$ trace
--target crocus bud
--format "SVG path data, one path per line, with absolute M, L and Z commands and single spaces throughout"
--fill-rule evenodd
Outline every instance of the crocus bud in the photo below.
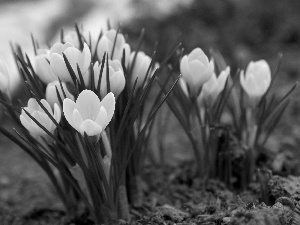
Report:
M 55 43 L 50 50 L 42 50 L 38 51 L 38 55 L 35 57 L 34 62 L 35 72 L 44 83 L 47 84 L 53 81 L 58 80 L 58 76 L 63 82 L 73 82 L 70 74 L 65 63 L 62 53 L 65 54 L 74 72 L 78 79 L 79 78 L 77 67 L 77 63 L 83 76 L 85 82 L 89 81 L 88 80 L 88 70 L 91 60 L 91 53 L 86 43 L 84 43 L 84 48 L 82 52 L 77 48 L 72 45 L 72 44 L 68 42 L 64 44 L 60 43 Z
M 58 80 L 57 76 L 54 73 L 51 67 L 49 62 L 50 60 L 50 50 L 44 49 L 40 49 L 37 51 L 37 55 L 34 57 L 33 66 L 34 64 L 34 69 L 36 73 L 39 77 L 43 83 L 47 84 L 55 80 Z
M 60 104 L 56 89 L 57 89 L 60 97 L 63 102 L 64 98 L 64 92 L 66 96 L 66 97 L 72 100 L 74 100 L 74 96 L 71 94 L 67 88 L 66 84 L 63 82 L 60 83 L 59 81 L 53 81 L 47 85 L 46 92 L 46 99 L 52 108 L 56 102 L 59 106 Z M 63 90 L 61 89 L 63 88 Z M 62 85 L 62 88 L 61 87 Z
M 119 33 L 117 35 L 117 31 L 113 29 L 110 30 L 105 32 L 101 38 L 100 39 L 97 48 L 97 55 L 99 60 L 102 60 L 103 56 L 105 52 L 108 54 L 108 58 L 114 60 L 118 60 L 121 62 L 123 54 L 123 50 L 125 50 L 125 65 L 129 64 L 128 63 L 131 50 L 129 45 L 125 42 L 125 39 L 123 35 Z
M 200 93 L 201 88 L 203 84 L 209 80 L 213 74 L 214 68 L 213 62 L 208 60 L 207 56 L 205 54 L 200 48 L 195 48 L 189 55 L 185 55 L 182 59 L 180 63 L 180 69 L 182 76 L 182 77 L 186 82 L 189 88 L 190 94 L 193 96 L 197 97 Z
M 5 60 L 0 58 L 0 90 L 2 93 L 9 94 L 10 78 L 10 72 L 7 63 L 4 61 Z
M 83 90 L 79 95 L 75 103 L 70 99 L 66 98 L 63 102 L 63 111 L 66 119 L 71 126 L 84 136 L 84 133 L 91 137 L 97 136 L 97 142 L 102 131 L 104 130 L 111 120 L 113 116 L 115 108 L 115 97 L 111 92 L 106 95 L 101 101 L 95 93 L 90 90 Z
M 70 43 L 64 43 L 66 44 L 58 43 L 57 43 L 53 45 L 53 46 L 50 50 L 50 65 L 55 75 L 65 82 L 72 82 L 72 79 L 68 70 L 62 54 L 63 53 L 65 54 L 74 72 L 78 79 L 79 79 L 79 77 L 77 69 L 77 63 L 79 67 L 82 75 L 83 75 L 84 81 L 87 82 L 88 78 L 88 71 L 91 61 L 91 53 L 89 48 L 86 43 L 84 43 L 84 47 L 82 51 L 75 47 Z
M 149 67 L 151 62 L 151 58 L 141 51 L 140 50 L 137 54 L 134 52 L 131 53 L 130 58 L 130 63 L 129 61 L 130 66 L 129 67 L 131 71 L 132 69 L 131 80 L 131 84 L 133 85 L 137 77 L 138 77 L 137 81 L 136 88 L 137 89 L 141 87 L 143 83 Z M 150 77 L 153 71 L 152 69 L 148 72 L 151 73 L 147 76 Z M 136 55 L 136 59 L 135 56 L 135 54 Z M 134 60 L 135 57 L 135 61 Z
M 115 95 L 116 99 L 123 90 L 125 86 L 125 78 L 122 67 L 120 61 L 116 60 L 109 60 L 108 63 L 109 69 L 109 73 L 110 91 Z M 101 80 L 100 93 L 101 98 L 102 98 L 108 93 L 107 88 L 107 77 L 106 72 L 107 74 L 106 61 L 104 64 Z M 97 62 L 93 66 L 95 86 L 97 88 L 100 75 L 101 67 L 102 65 Z
M 223 90 L 228 77 L 230 72 L 230 67 L 227 67 L 226 69 L 222 71 L 218 77 L 216 76 L 215 71 L 212 75 L 210 79 L 203 85 L 201 93 L 199 97 L 200 99 L 205 101 L 205 103 L 211 106 L 214 104 L 217 99 L 219 95 Z
M 251 61 L 248 66 L 245 74 L 244 71 L 241 71 L 240 76 L 240 83 L 243 89 L 247 94 L 252 102 L 256 102 L 265 94 L 269 87 L 271 82 L 271 72 L 270 68 L 268 64 L 265 60 L 260 60 L 255 62 Z
M 25 113 L 24 109 L 42 125 L 51 133 L 54 134 L 54 129 L 55 131 L 56 126 L 34 98 L 30 98 L 28 102 L 28 105 L 21 111 L 20 120 L 22 124 L 30 133 L 33 137 L 46 137 L 48 136 L 46 132 L 38 125 Z M 58 124 L 60 122 L 61 118 L 61 112 L 60 107 L 56 104 L 54 104 L 54 109 L 52 110 L 48 102 L 44 99 L 40 101 L 45 108 L 55 120 Z

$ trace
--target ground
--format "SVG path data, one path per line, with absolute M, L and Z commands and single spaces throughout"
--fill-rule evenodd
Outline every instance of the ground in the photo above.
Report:
M 172 133 L 166 136 L 164 164 L 160 158 L 156 159 L 159 166 L 146 165 L 143 181 L 143 187 L 145 202 L 142 207 L 130 209 L 132 220 L 131 224 L 141 225 L 148 224 L 233 224 L 300 224 L 298 202 L 300 196 L 299 143 L 300 117 L 299 113 L 300 105 L 298 100 L 299 89 L 294 94 L 288 109 L 267 146 L 272 153 L 271 162 L 268 167 L 273 170 L 273 175 L 265 184 L 259 183 L 253 183 L 243 192 L 230 191 L 220 182 L 216 180 L 205 182 L 191 177 L 190 168 L 184 161 L 190 158 L 185 151 L 189 147 L 182 134 L 177 133 L 179 126 L 175 120 L 170 119 Z M 253 1 L 247 0 L 242 2 L 233 0 L 220 1 L 216 0 L 202 0 L 194 3 L 162 18 L 143 17 L 137 18 L 129 24 L 124 24 L 124 32 L 134 41 L 142 27 L 146 27 L 145 51 L 150 54 L 155 41 L 158 40 L 158 59 L 162 59 L 172 44 L 181 40 L 186 53 L 196 47 L 201 47 L 207 52 L 211 49 L 216 49 L 221 52 L 233 71 L 239 66 L 245 68 L 249 61 L 264 58 L 270 63 L 273 72 L 276 65 L 279 51 L 283 56 L 278 78 L 274 92 L 279 95 L 283 94 L 289 87 L 299 79 L 300 69 L 300 31 L 299 16 L 300 5 L 297 0 L 285 1 L 277 0 Z M 2 225 L 33 224 L 53 225 L 58 224 L 92 224 L 85 214 L 72 220 L 65 216 L 64 209 L 44 172 L 40 170 L 37 164 L 25 153 L 0 135 L 1 147 L 0 170 L 0 220 Z M 176 136 L 181 134 L 180 143 L 173 144 Z M 2 119 L 2 123 L 9 128 L 9 123 Z M 157 152 L 157 146 L 153 145 L 152 151 Z

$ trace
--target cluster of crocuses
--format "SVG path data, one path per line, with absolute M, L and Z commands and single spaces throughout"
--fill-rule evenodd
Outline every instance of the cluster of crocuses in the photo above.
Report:
M 15 125 L 16 136 L 0 126 L 0 132 L 12 140 L 28 153 L 44 169 L 57 191 L 69 214 L 76 213 L 78 201 L 83 201 L 88 209 L 92 218 L 99 224 L 108 223 L 116 219 L 129 219 L 128 202 L 133 206 L 141 206 L 142 200 L 140 177 L 143 163 L 144 153 L 153 125 L 152 121 L 162 104 L 166 101 L 183 128 L 191 143 L 195 156 L 197 169 L 196 174 L 202 178 L 218 177 L 230 186 L 232 182 L 233 162 L 232 140 L 236 140 L 247 147 L 241 161 L 249 164 L 249 169 L 245 169 L 239 176 L 248 177 L 245 183 L 252 181 L 256 161 L 259 155 L 257 145 L 263 145 L 274 128 L 288 103 L 288 98 L 292 90 L 278 102 L 274 97 L 271 102 L 265 97 L 271 85 L 271 72 L 267 62 L 263 60 L 249 63 L 247 70 L 240 73 L 240 86 L 230 75 L 230 67 L 224 65 L 222 57 L 216 53 L 211 61 L 199 47 L 180 59 L 180 73 L 167 64 L 170 56 L 177 52 L 175 47 L 160 65 L 140 50 L 141 42 L 133 53 L 123 35 L 114 29 L 100 34 L 98 39 L 93 38 L 88 32 L 80 31 L 76 25 L 76 31 L 62 35 L 61 43 L 55 43 L 51 49 L 40 49 L 33 38 L 35 56 L 31 59 L 19 49 L 16 59 L 20 73 L 24 80 L 27 105 L 21 111 L 12 105 L 6 88 L 9 81 L 8 76 L 9 70 L 3 61 L 0 65 L 0 75 L 1 101 Z M 159 83 L 160 89 L 149 95 L 155 81 Z M 150 95 L 153 99 L 145 103 Z
M 132 52 L 123 35 L 118 31 L 112 29 L 100 34 L 97 40 L 92 38 L 88 33 L 79 31 L 76 25 L 76 30 L 62 36 L 61 42 L 55 44 L 49 49 L 38 49 L 37 41 L 33 38 L 35 56 L 31 59 L 18 48 L 18 54 L 15 55 L 19 71 L 25 82 L 24 93 L 28 105 L 20 110 L 12 105 L 6 90 L 9 70 L 4 62 L 0 65 L 1 91 L 1 100 L 14 123 L 18 138 L 2 127 L 0 132 L 15 142 L 30 155 L 46 172 L 57 191 L 67 210 L 69 215 L 76 214 L 78 207 L 78 201 L 83 201 L 88 209 L 92 218 L 99 224 L 106 223 L 116 219 L 129 220 L 128 196 L 126 192 L 135 193 L 127 190 L 129 185 L 137 188 L 139 196 L 141 190 L 137 184 L 133 185 L 131 180 L 138 182 L 140 178 L 132 177 L 141 174 L 131 169 L 140 170 L 131 158 L 135 155 L 140 167 L 143 152 L 150 132 L 150 125 L 155 115 L 165 100 L 168 94 L 161 91 L 156 95 L 150 94 L 157 99 L 151 103 L 148 111 L 143 108 L 158 74 L 158 64 L 138 48 L 141 44 Z M 130 204 L 134 204 L 135 196 L 129 195 Z
M 295 86 L 283 97 L 277 100 L 275 96 L 268 100 L 267 95 L 272 83 L 271 74 L 271 70 L 268 64 L 265 60 L 261 60 L 249 63 L 244 73 L 243 69 L 238 75 L 239 79 L 229 76 L 230 72 L 230 67 L 226 65 L 224 59 L 217 53 L 213 54 L 213 58 L 211 61 L 200 48 L 196 48 L 188 55 L 183 56 L 180 62 L 180 70 L 182 77 L 179 81 L 179 86 L 173 89 L 173 93 L 167 101 L 170 108 L 182 126 L 191 143 L 196 161 L 196 174 L 202 178 L 218 178 L 223 180 L 230 188 L 233 184 L 234 179 L 238 186 L 243 188 L 254 179 L 257 160 L 270 134 L 277 124 L 288 103 L 289 97 L 295 88 Z M 235 150 L 236 148 L 238 153 L 236 155 Z

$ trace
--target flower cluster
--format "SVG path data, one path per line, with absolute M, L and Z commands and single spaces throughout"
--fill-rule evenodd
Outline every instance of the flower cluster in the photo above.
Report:
M 238 185 L 243 187 L 252 181 L 259 153 L 256 148 L 263 146 L 280 119 L 288 103 L 288 99 L 294 88 L 277 101 L 275 97 L 269 100 L 268 91 L 272 85 L 271 69 L 265 60 L 249 63 L 246 69 L 239 72 L 239 83 L 231 74 L 231 67 L 224 64 L 225 60 L 218 54 L 212 54 L 211 60 L 200 47 L 195 49 L 186 56 L 175 55 L 180 63 L 180 72 L 168 65 L 169 58 L 180 51 L 176 48 L 162 61 L 160 65 L 138 48 L 132 51 L 124 36 L 118 30 L 110 29 L 96 38 L 75 26 L 76 31 L 72 31 L 62 36 L 61 42 L 56 43 L 49 49 L 39 49 L 35 46 L 35 55 L 31 60 L 27 57 L 17 55 L 16 59 L 26 85 L 25 96 L 27 102 L 22 102 L 23 109 L 16 109 L 9 96 L 9 69 L 4 61 L 0 59 L 0 101 L 5 108 L 7 113 L 16 125 L 17 137 L 4 128 L 0 126 L 0 132 L 12 140 L 28 153 L 49 176 L 68 212 L 72 214 L 80 200 L 84 203 L 94 221 L 100 224 L 109 224 L 117 219 L 129 220 L 128 204 L 138 207 L 142 205 L 141 173 L 143 166 L 143 161 L 152 129 L 155 124 L 153 120 L 163 103 L 167 103 L 188 137 L 195 155 L 196 173 L 200 178 L 219 178 L 230 187 L 233 180 L 244 179 Z M 233 146 L 245 145 L 247 149 L 241 159 L 235 160 Z M 232 177 L 234 164 L 249 164 L 249 170 L 239 170 L 236 178 Z M 157 81 L 159 89 L 152 88 Z M 231 119 L 224 123 L 225 116 Z M 156 142 L 164 141 L 162 137 Z
M 76 207 L 76 201 L 67 199 L 74 197 L 75 192 L 85 204 L 94 220 L 100 224 L 108 222 L 117 218 L 129 219 L 127 192 L 126 188 L 131 182 L 124 182 L 128 163 L 138 164 L 129 159 L 133 156 L 139 163 L 141 159 L 140 153 L 135 153 L 138 144 L 140 149 L 146 144 L 142 144 L 149 134 L 149 125 L 163 102 L 165 98 L 153 105 L 148 115 L 143 112 L 146 98 L 140 96 L 147 96 L 155 80 L 154 72 L 158 67 L 151 58 L 139 49 L 132 52 L 124 37 L 120 32 L 113 29 L 106 31 L 98 38 L 93 37 L 87 32 L 79 30 L 76 25 L 75 30 L 67 33 L 62 37 L 61 42 L 56 43 L 49 49 L 39 49 L 35 46 L 35 56 L 31 59 L 18 56 L 17 63 L 21 68 L 26 86 L 27 103 L 18 115 L 8 97 L 9 77 L 9 69 L 3 60 L 0 61 L 0 93 L 1 101 L 12 118 L 19 127 L 17 131 L 20 141 L 4 129 L 0 127 L 0 132 L 14 141 L 34 158 L 47 173 L 69 213 Z M 110 209 L 109 216 L 104 209 Z M 141 170 L 137 168 L 134 175 Z

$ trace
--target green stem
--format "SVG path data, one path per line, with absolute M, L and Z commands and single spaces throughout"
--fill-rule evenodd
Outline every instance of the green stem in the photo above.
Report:
M 119 186 L 118 191 L 118 204 L 119 218 L 125 220 L 125 221 L 129 221 L 130 219 L 129 208 L 128 203 L 127 190 L 125 184 L 123 184 Z
M 131 204 L 135 207 L 139 207 L 142 205 L 143 201 L 143 194 L 141 186 L 142 181 L 140 176 L 138 175 L 130 177 L 129 184 L 129 192 L 130 200 Z

